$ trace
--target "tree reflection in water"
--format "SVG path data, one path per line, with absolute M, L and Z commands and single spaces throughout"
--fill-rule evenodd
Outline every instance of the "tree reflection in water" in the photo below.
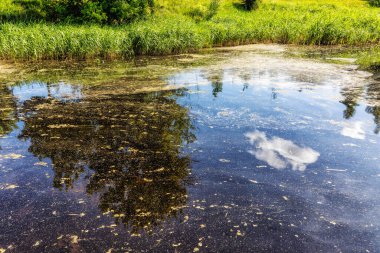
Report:
M 374 115 L 374 122 L 376 126 L 374 131 L 375 135 L 380 133 L 380 83 L 376 82 L 372 82 L 374 83 L 369 84 L 366 88 L 362 86 L 342 88 L 341 93 L 344 98 L 345 99 L 340 102 L 346 106 L 346 108 L 343 113 L 345 119 L 349 119 L 353 117 L 356 111 L 356 107 L 359 106 L 359 101 L 364 98 L 366 102 L 367 106 L 365 110 L 368 113 Z
M 206 72 L 202 73 L 202 76 L 210 82 L 212 87 L 212 95 L 216 98 L 219 96 L 217 95 L 223 91 L 223 90 L 224 70 L 217 70 L 215 71 L 204 71 Z
M 12 95 L 10 90 L 5 86 L 0 86 L 0 135 L 2 135 L 7 134 L 17 127 L 16 125 L 17 119 L 17 106 L 15 98 Z
M 61 189 L 72 187 L 75 180 L 88 169 L 92 172 L 85 190 L 90 194 L 100 193 L 99 207 L 104 212 L 111 211 L 117 221 L 125 223 L 136 230 L 153 226 L 168 217 L 177 215 L 186 203 L 187 199 L 186 182 L 189 176 L 190 157 L 181 155 L 181 145 L 185 142 L 191 142 L 195 139 L 187 109 L 178 105 L 173 97 L 183 95 L 183 90 L 164 91 L 133 94 L 106 95 L 107 91 L 92 93 L 89 89 L 83 98 L 76 102 L 63 102 L 52 97 L 32 99 L 24 102 L 25 126 L 19 138 L 31 140 L 29 151 L 41 158 L 51 158 L 54 172 L 54 187 Z
M 372 114 L 374 117 L 374 122 L 376 125 L 376 127 L 374 131 L 376 134 L 380 134 L 380 83 L 373 83 L 367 86 L 367 100 L 371 102 L 369 103 L 372 105 L 366 107 L 366 112 Z
M 349 119 L 353 117 L 354 116 L 356 111 L 356 107 L 359 106 L 358 100 L 359 101 L 360 100 L 363 93 L 364 87 L 360 86 L 361 87 L 346 87 L 342 88 L 341 93 L 343 95 L 344 99 L 340 101 L 344 106 L 345 104 L 346 108 L 343 112 L 343 116 L 345 119 Z

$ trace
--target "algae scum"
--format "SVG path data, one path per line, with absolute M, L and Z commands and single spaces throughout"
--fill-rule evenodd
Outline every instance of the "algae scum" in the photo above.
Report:
M 204 55 L 187 55 L 168 59 L 138 60 L 134 63 L 113 65 L 101 64 L 101 68 L 83 67 L 35 69 L 23 75 L 25 80 L 3 83 L 0 93 L 0 252 L 318 252 L 380 252 L 380 147 L 380 85 L 369 73 L 356 70 L 354 66 L 328 63 L 312 60 L 286 57 L 284 51 L 275 47 L 268 51 L 249 47 L 245 50 L 221 51 Z

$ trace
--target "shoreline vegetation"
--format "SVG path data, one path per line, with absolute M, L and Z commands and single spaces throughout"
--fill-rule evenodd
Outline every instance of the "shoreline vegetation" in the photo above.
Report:
M 0 5 L 0 59 L 15 60 L 62 60 L 71 59 L 82 60 L 98 58 L 109 59 L 125 59 L 142 55 L 163 55 L 196 52 L 203 48 L 263 43 L 326 46 L 338 45 L 349 48 L 366 47 L 365 52 L 357 52 L 358 64 L 366 68 L 377 69 L 380 65 L 380 8 L 372 7 L 367 1 L 355 0 L 342 1 L 334 0 L 261 0 L 258 9 L 250 11 L 245 10 L 232 0 L 220 0 L 211 15 L 205 14 L 211 6 L 210 0 L 187 0 L 179 2 L 172 0 L 156 0 L 154 13 L 144 18 L 129 24 L 115 25 L 53 23 L 28 19 L 23 13 L 22 9 L 10 0 L 4 0 Z

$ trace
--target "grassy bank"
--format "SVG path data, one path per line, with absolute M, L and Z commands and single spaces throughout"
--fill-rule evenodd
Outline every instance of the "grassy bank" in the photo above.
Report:
M 360 68 L 376 71 L 380 71 L 380 47 L 378 47 L 358 53 L 357 58 L 358 59 L 356 63 L 360 65 L 362 67 Z
M 161 55 L 175 53 L 191 52 L 203 48 L 215 46 L 238 45 L 252 43 L 275 43 L 309 45 L 350 45 L 377 44 L 380 40 L 380 9 L 371 7 L 364 1 L 358 0 L 338 1 L 316 0 L 263 0 L 258 10 L 251 12 L 243 11 L 233 0 L 222 0 L 217 14 L 209 20 L 197 22 L 186 14 L 195 8 L 206 8 L 210 1 L 204 0 L 199 1 L 191 0 L 186 0 L 178 2 L 173 0 L 159 0 L 157 4 L 157 10 L 155 15 L 147 19 L 133 24 L 122 26 L 108 26 L 35 23 L 28 22 L 27 17 L 22 18 L 21 11 L 16 6 L 10 7 L 10 0 L 5 0 L 0 6 L 0 11 L 8 15 L 0 25 L 0 57 L 7 59 L 59 59 L 74 58 L 83 59 L 100 57 L 109 58 L 129 57 L 136 55 Z M 3 6 L 8 1 L 8 8 Z M 372 62 L 378 62 L 376 57 Z

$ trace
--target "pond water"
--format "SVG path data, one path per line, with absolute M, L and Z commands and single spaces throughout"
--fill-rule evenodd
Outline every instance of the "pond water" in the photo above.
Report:
M 288 56 L 283 48 L 273 47 L 266 50 L 258 46 L 237 50 L 227 50 L 199 55 L 186 55 L 164 59 L 137 60 L 133 63 L 101 64 L 97 66 L 46 67 L 36 66 L 16 81 L 2 83 L 0 92 L 0 252 L 380 252 L 380 83 L 374 80 L 369 73 L 360 71 L 354 66 Z

